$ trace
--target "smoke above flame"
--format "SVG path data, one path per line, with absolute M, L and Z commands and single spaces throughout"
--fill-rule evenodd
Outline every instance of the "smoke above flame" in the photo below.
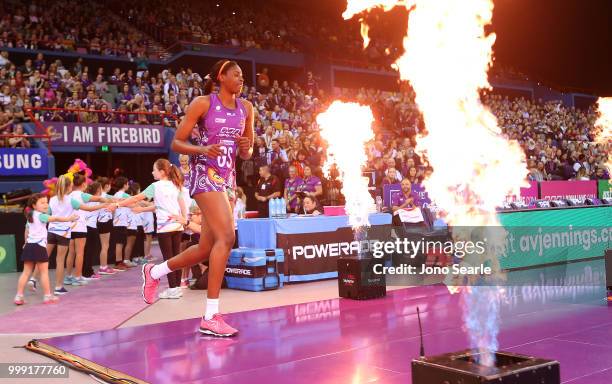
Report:
M 519 195 L 521 186 L 526 185 L 527 168 L 524 153 L 517 142 L 508 140 L 502 135 L 495 116 L 480 100 L 480 91 L 490 89 L 487 72 L 492 60 L 492 47 L 496 35 L 485 33 L 485 26 L 491 22 L 493 7 L 492 0 L 439 0 L 379 1 L 349 0 L 343 16 L 348 18 L 381 5 L 387 10 L 397 6 L 404 6 L 410 11 L 406 35 L 403 42 L 405 52 L 395 63 L 401 79 L 409 81 L 416 94 L 415 101 L 422 114 L 428 134 L 417 138 L 417 152 L 426 156 L 434 170 L 430 178 L 424 181 L 425 187 L 433 201 L 445 212 L 447 221 L 454 226 L 500 226 L 495 209 L 507 195 Z M 482 352 L 481 364 L 492 365 L 495 357 L 489 352 L 497 349 L 498 307 L 487 306 L 494 295 L 501 295 L 503 291 L 489 287 L 473 287 L 464 291 L 464 320 L 473 346 Z M 499 272 L 498 252 L 487 252 L 481 259 L 461 261 L 473 265 L 486 263 Z M 498 237 L 487 239 L 491 249 L 504 249 L 505 235 L 498 229 Z M 457 287 L 449 287 L 452 293 Z M 467 233 L 458 236 L 471 236 Z
M 608 158 L 605 166 L 608 168 L 608 172 L 612 172 L 612 154 L 609 147 L 612 143 L 612 97 L 606 97 L 604 98 L 599 98 L 597 102 L 599 116 L 595 123 L 596 135 L 595 141 L 608 147 Z
M 370 107 L 354 103 L 349 103 L 334 101 L 326 111 L 317 116 L 316 120 L 321 129 L 321 136 L 328 142 L 327 157 L 324 167 L 325 172 L 329 177 L 329 171 L 332 164 L 337 165 L 343 185 L 342 194 L 346 197 L 345 210 L 349 217 L 349 224 L 355 229 L 369 225 L 369 213 L 374 201 L 368 190 L 368 179 L 362 176 L 362 168 L 367 162 L 367 156 L 364 147 L 365 143 L 373 139 L 372 125 L 374 118 Z

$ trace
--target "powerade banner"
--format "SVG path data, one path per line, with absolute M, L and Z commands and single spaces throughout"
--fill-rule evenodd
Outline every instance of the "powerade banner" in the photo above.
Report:
M 552 200 L 576 198 L 581 200 L 587 198 L 597 198 L 597 182 L 594 180 L 589 180 L 587 181 L 544 181 L 540 182 L 540 199 Z
M 415 204 L 420 207 L 428 207 L 431 201 L 423 185 L 414 183 L 412 185 L 412 193 L 415 198 Z M 402 193 L 401 188 L 401 184 L 397 183 L 398 184 L 385 184 L 383 187 L 383 199 L 384 205 L 390 207 L 392 199 L 395 194 Z
M 47 129 L 42 133 L 51 135 L 53 146 L 72 146 L 76 145 L 97 146 L 105 145 L 119 147 L 164 147 L 164 127 L 156 125 L 111 124 L 54 122 L 45 122 Z
M 36 148 L 32 149 L 18 148 L 0 148 L 0 176 L 17 176 L 48 175 L 48 153 L 46 149 L 40 149 Z
M 612 180 L 599 180 L 598 183 L 598 196 L 600 199 L 607 198 L 609 199 L 612 198 Z
M 507 255 L 500 260 L 502 269 L 511 269 L 577 260 L 603 256 L 607 248 L 612 248 L 612 206 L 598 206 L 590 208 L 578 208 L 509 212 L 499 213 L 500 223 L 508 233 L 507 238 Z
M 277 247 L 283 249 L 285 254 L 284 273 L 290 281 L 310 281 L 337 277 L 337 261 L 339 257 L 352 256 L 357 256 L 360 251 L 370 253 L 373 248 L 373 242 L 384 240 L 391 233 L 389 225 L 369 226 L 368 234 L 364 240 L 356 241 L 354 231 L 349 227 L 342 227 L 334 231 L 326 232 L 289 234 L 277 233 Z

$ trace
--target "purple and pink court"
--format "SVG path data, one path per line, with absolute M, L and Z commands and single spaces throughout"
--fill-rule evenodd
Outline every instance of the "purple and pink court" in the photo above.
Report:
M 411 361 L 419 356 L 420 339 L 416 308 L 420 307 L 426 354 L 431 356 L 470 348 L 463 326 L 460 294 L 451 295 L 445 286 L 436 285 L 395 290 L 383 298 L 363 301 L 336 299 L 228 314 L 228 321 L 241 331 L 237 337 L 229 339 L 207 337 L 196 333 L 200 319 L 191 319 L 38 340 L 42 345 L 49 346 L 88 363 L 94 363 L 126 382 L 151 383 L 364 383 L 411 384 Z M 523 289 L 509 289 L 505 298 L 500 304 L 501 312 L 499 350 L 560 361 L 562 383 L 583 384 L 612 384 L 612 308 L 606 303 L 606 288 L 602 285 L 563 287 L 542 286 Z M 594 271 L 603 271 L 603 260 L 588 262 Z

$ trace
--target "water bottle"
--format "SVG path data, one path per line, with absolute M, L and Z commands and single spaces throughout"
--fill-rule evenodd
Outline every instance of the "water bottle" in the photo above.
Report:
M 274 213 L 273 217 L 275 218 L 279 218 L 280 210 L 280 199 L 278 198 L 274 198 L 274 203 L 273 205 Z
M 275 205 L 274 200 L 276 199 L 270 199 L 268 202 L 269 214 L 269 218 L 274 218 L 275 214 Z
M 382 212 L 382 206 L 383 202 L 382 201 L 382 197 L 378 195 L 377 197 L 376 195 L 376 208 L 377 212 Z
M 280 199 L 279 210 L 279 217 L 284 218 L 286 218 L 286 201 L 284 197 Z
M 273 205 L 274 213 L 273 217 L 277 219 L 280 217 L 280 199 L 278 198 L 274 198 L 274 203 Z

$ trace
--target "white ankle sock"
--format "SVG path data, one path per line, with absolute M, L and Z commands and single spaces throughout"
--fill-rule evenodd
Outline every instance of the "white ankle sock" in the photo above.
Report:
M 161 264 L 155 265 L 151 270 L 151 276 L 155 279 L 159 279 L 164 276 L 172 272 L 168 266 L 167 260 Z
M 206 303 L 206 311 L 204 317 L 205 320 L 209 320 L 212 319 L 213 315 L 219 313 L 219 299 L 213 299 L 207 298 Z

